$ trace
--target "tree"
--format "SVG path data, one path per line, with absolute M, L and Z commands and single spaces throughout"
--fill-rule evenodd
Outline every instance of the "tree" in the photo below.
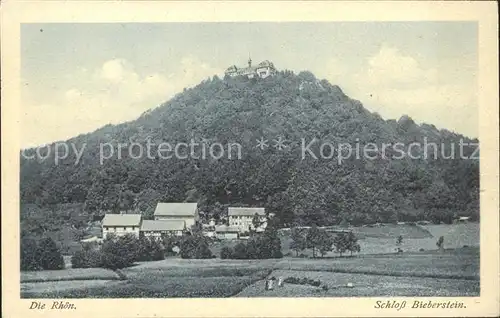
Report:
M 262 225 L 261 218 L 256 212 L 252 219 L 252 221 L 253 231 L 257 231 L 258 228 Z
M 292 241 L 290 243 L 290 249 L 294 250 L 296 252 L 296 256 L 298 256 L 300 252 L 306 248 L 307 247 L 306 242 L 306 238 L 303 231 L 300 229 L 296 228 L 292 228 L 291 231 L 291 237 Z
M 398 245 L 401 245 L 403 241 L 403 237 L 400 235 L 399 235 L 396 241 L 397 246 Z
M 316 251 L 320 244 L 321 238 L 321 234 L 319 229 L 314 224 L 308 231 L 306 237 L 306 246 L 307 248 L 311 248 L 313 252 L 313 258 L 316 258 Z
M 191 233 L 194 235 L 201 235 L 203 230 L 202 225 L 200 222 L 195 222 L 191 227 Z
M 232 258 L 233 251 L 232 250 L 230 247 L 225 246 L 221 248 L 220 257 L 222 259 L 228 259 Z
M 320 234 L 320 239 L 318 243 L 318 249 L 322 257 L 328 252 L 333 250 L 333 240 L 331 235 L 327 232 L 321 229 Z
M 104 241 L 101 249 L 102 257 L 102 266 L 106 268 L 115 269 L 119 269 L 131 266 L 137 259 L 139 255 L 139 250 L 138 239 L 134 235 L 129 234 L 117 238 L 113 236 L 109 237 Z
M 37 260 L 41 268 L 47 270 L 55 270 L 64 268 L 64 261 L 59 249 L 56 244 L 52 238 L 49 237 L 44 239 L 43 238 L 37 248 L 38 252 L 37 253 Z
M 28 271 L 40 269 L 40 265 L 37 259 L 37 245 L 35 240 L 24 235 L 21 239 L 20 252 L 20 269 Z
M 180 245 L 180 241 L 178 237 L 177 236 L 169 235 L 163 235 L 162 238 L 162 244 L 164 252 L 167 255 L 174 255 L 175 253 L 173 249 L 175 247 Z
M 335 251 L 340 254 L 341 258 L 342 256 L 342 254 L 348 250 L 349 243 L 348 242 L 347 236 L 343 233 L 338 233 L 335 237 L 333 243 L 335 247 Z
M 188 259 L 202 259 L 211 258 L 212 254 L 209 248 L 207 238 L 201 235 L 187 235 L 182 238 L 180 244 L 180 250 L 181 258 Z
M 441 235 L 436 243 L 437 248 L 438 247 L 440 251 L 443 251 L 444 249 L 444 237 L 442 236 Z
M 71 259 L 72 268 L 97 268 L 103 266 L 102 259 L 102 254 L 100 250 L 84 248 L 84 249 L 75 252 Z
M 232 258 L 237 259 L 248 259 L 248 255 L 246 246 L 247 245 L 242 242 L 240 243 L 239 243 L 235 246 L 234 247 L 234 251 L 232 254 Z
M 159 240 L 153 237 L 142 237 L 138 243 L 138 250 L 137 261 L 151 261 L 160 260 L 164 259 L 164 250 Z
M 358 245 L 358 240 L 354 233 L 353 232 L 349 232 L 346 237 L 346 248 L 349 252 L 350 251 L 352 257 L 353 252 L 360 252 L 361 248 L 359 244 Z

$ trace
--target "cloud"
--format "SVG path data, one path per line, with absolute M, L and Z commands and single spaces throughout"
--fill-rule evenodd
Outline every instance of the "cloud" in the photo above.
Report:
M 421 83 L 431 84 L 436 82 L 437 76 L 437 70 L 432 68 L 426 69 L 422 68 L 416 59 L 408 55 L 402 54 L 397 48 L 386 46 L 384 45 L 377 54 L 369 58 L 367 71 L 362 78 L 366 79 L 369 84 L 377 86 L 382 86 L 389 85 L 393 87 L 397 85 L 406 84 L 417 85 Z
M 380 114 L 387 119 L 397 119 L 404 114 L 408 114 L 417 121 L 432 124 L 472 136 L 478 136 L 478 109 L 476 80 L 475 76 L 461 76 L 464 67 L 475 69 L 477 67 L 466 60 L 456 59 L 438 62 L 433 64 L 428 61 L 422 61 L 416 57 L 404 54 L 396 47 L 383 45 L 378 52 L 371 56 L 356 70 L 346 68 L 336 58 L 325 62 L 323 75 L 334 84 L 339 84 L 344 91 L 353 98 L 360 100 L 367 108 Z M 423 62 L 427 62 L 431 67 L 425 67 Z
M 186 56 L 179 61 L 176 68 L 166 75 L 159 72 L 143 74 L 134 69 L 134 65 L 121 58 L 106 61 L 98 68 L 92 71 L 81 68 L 77 69 L 71 77 L 74 87 L 47 97 L 41 101 L 39 95 L 34 98 L 28 98 L 25 104 L 22 125 L 23 132 L 21 146 L 26 147 L 69 138 L 79 134 L 92 131 L 109 123 L 116 124 L 137 118 L 140 114 L 149 109 L 157 106 L 185 88 L 197 84 L 202 80 L 214 75 L 223 73 L 221 69 L 214 67 L 194 56 Z
M 104 79 L 114 82 L 118 83 L 124 81 L 127 77 L 131 77 L 135 80 L 137 80 L 137 74 L 132 71 L 130 67 L 126 65 L 127 61 L 123 59 L 114 59 L 108 61 L 104 63 L 100 71 L 100 76 Z

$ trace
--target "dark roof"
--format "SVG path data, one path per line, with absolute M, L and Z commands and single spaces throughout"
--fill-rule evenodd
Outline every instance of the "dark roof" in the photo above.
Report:
M 141 222 L 141 214 L 106 214 L 103 219 L 102 224 L 104 226 L 139 226 Z
M 197 207 L 197 203 L 158 203 L 154 213 L 155 216 L 195 216 Z

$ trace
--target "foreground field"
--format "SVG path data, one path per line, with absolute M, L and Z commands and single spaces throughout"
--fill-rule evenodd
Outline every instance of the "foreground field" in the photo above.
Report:
M 120 274 L 126 280 L 112 280 L 101 271 L 101 278 L 94 277 L 92 281 L 73 281 L 50 282 L 33 276 L 40 275 L 52 276 L 56 274 L 30 273 L 23 281 L 32 281 L 22 284 L 21 297 L 26 298 L 138 298 L 142 297 L 155 298 L 178 297 L 302 297 L 306 296 L 323 297 L 380 296 L 471 296 L 479 294 L 479 248 L 463 248 L 440 253 L 436 251 L 415 253 L 383 255 L 366 255 L 349 258 L 315 259 L 288 258 L 272 260 L 224 260 L 218 259 L 198 260 L 169 259 L 161 261 L 140 263 L 135 266 L 122 270 Z M 328 290 L 310 286 L 287 284 L 283 287 L 270 291 L 264 289 L 265 277 L 286 277 L 319 279 L 322 284 L 327 286 Z M 353 288 L 345 288 L 347 283 L 353 283 Z M 59 277 L 68 280 L 66 274 Z M 79 272 L 80 277 L 84 277 L 84 272 Z M 33 283 L 33 281 L 45 281 L 42 283 Z
M 394 296 L 431 296 L 440 297 L 463 296 L 477 296 L 479 292 L 479 281 L 471 281 L 459 279 L 439 279 L 423 277 L 403 277 L 357 274 L 334 273 L 328 272 L 310 271 L 276 270 L 271 273 L 271 276 L 278 277 L 296 277 L 318 280 L 329 288 L 326 291 L 321 288 L 308 285 L 286 284 L 281 288 L 277 287 L 270 291 L 264 291 L 265 280 L 262 280 L 246 288 L 235 296 L 239 297 L 353 297 Z M 352 284 L 351 288 L 346 287 L 348 283 Z
M 112 270 L 100 268 L 80 268 L 78 269 L 74 269 L 52 270 L 41 271 L 21 272 L 21 276 L 20 279 L 21 283 L 31 283 L 55 281 L 85 280 L 111 280 L 120 279 L 117 273 L 113 272 Z

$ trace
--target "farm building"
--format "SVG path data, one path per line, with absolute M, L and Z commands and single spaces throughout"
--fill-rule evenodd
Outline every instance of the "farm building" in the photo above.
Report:
M 110 233 L 116 236 L 122 236 L 128 234 L 132 234 L 138 237 L 140 229 L 142 218 L 141 214 L 106 214 L 103 219 L 102 226 L 103 238 L 106 239 Z
M 158 203 L 155 210 L 154 215 L 154 220 L 168 220 L 172 221 L 176 220 L 180 221 L 184 221 L 187 229 L 189 229 L 195 224 L 199 221 L 199 215 L 198 210 L 197 203 Z
M 186 229 L 186 223 L 182 220 L 143 220 L 140 231 L 144 237 L 152 237 L 159 238 L 163 235 L 168 235 L 181 236 Z
M 220 225 L 215 227 L 215 234 L 218 239 L 238 239 L 240 230 L 238 227 L 224 225 Z
M 247 232 L 251 230 L 255 230 L 257 232 L 263 232 L 267 225 L 267 221 L 265 212 L 264 208 L 238 207 L 229 207 L 228 210 L 229 226 L 235 227 L 239 228 L 240 232 Z M 255 215 L 257 215 L 261 224 L 257 229 L 254 229 L 253 220 Z

